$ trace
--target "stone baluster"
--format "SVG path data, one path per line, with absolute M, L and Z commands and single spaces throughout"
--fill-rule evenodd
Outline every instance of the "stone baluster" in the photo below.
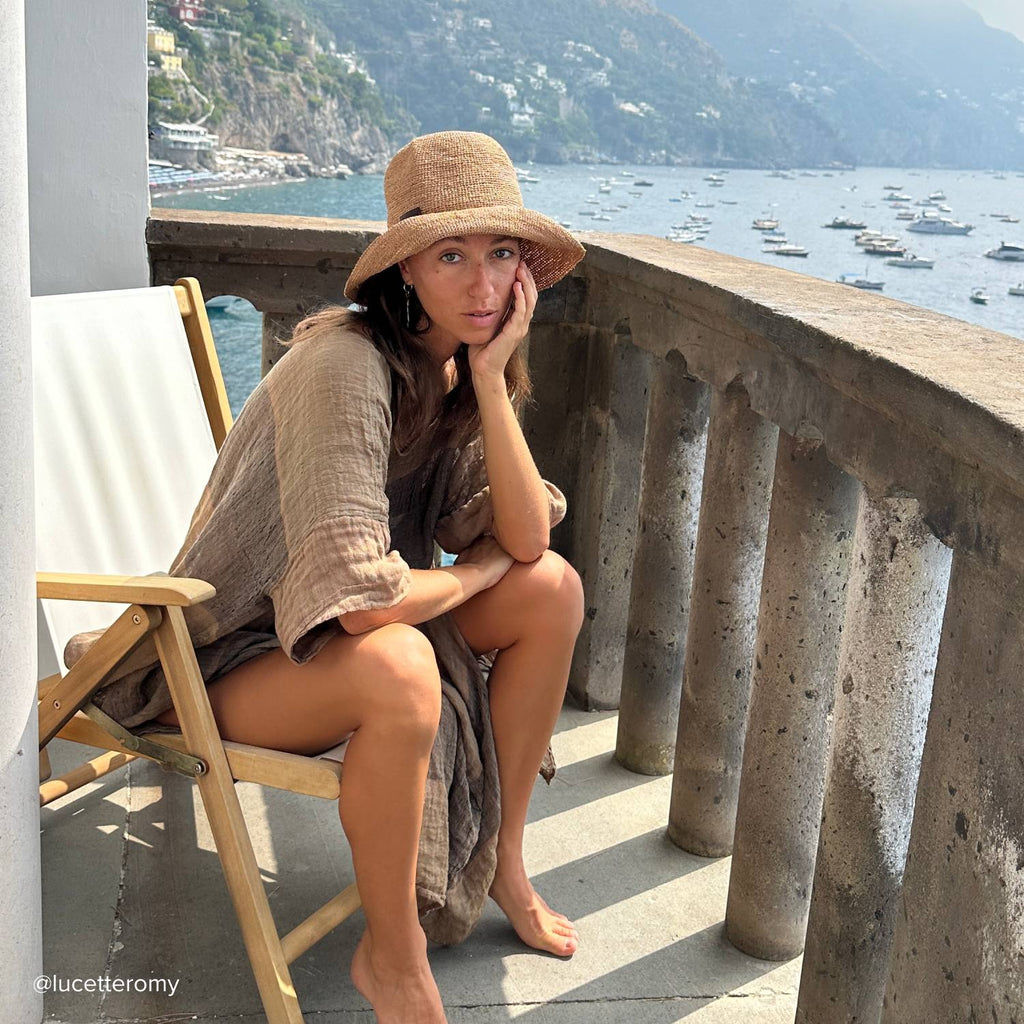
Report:
M 573 546 L 574 564 L 582 579 L 585 597 L 585 619 L 575 647 L 569 681 L 570 692 L 587 710 L 618 707 L 628 614 L 640 486 L 648 386 L 652 369 L 652 356 L 633 344 L 627 321 L 622 321 L 612 330 L 595 330 L 591 335 L 586 369 L 587 395 L 579 470 L 574 496 Z
M 781 960 L 796 956 L 803 947 L 820 822 L 839 644 L 859 490 L 858 482 L 830 463 L 820 442 L 800 440 L 780 431 L 767 539 L 726 918 L 727 938 L 741 950 L 762 959 Z
M 685 663 L 685 672 L 677 734 L 668 835 L 681 848 L 702 856 L 727 856 L 732 849 L 750 685 L 750 665 L 755 635 L 778 427 L 750 410 L 747 392 L 736 386 L 712 395 Z
M 270 369 L 285 353 L 288 349 L 281 343 L 290 339 L 295 326 L 303 319 L 302 315 L 291 313 L 263 312 L 262 334 L 261 376 L 265 376 Z
M 569 501 L 565 520 L 552 532 L 551 547 L 575 565 L 573 522 L 578 511 L 572 488 L 578 478 L 583 428 L 586 415 L 586 368 L 590 329 L 581 323 L 586 292 L 583 280 L 573 276 L 540 293 L 529 334 L 523 347 L 532 383 L 532 399 L 523 406 L 521 420 L 528 445 L 541 474 L 565 492 Z
M 668 774 L 672 769 L 686 646 L 687 627 L 707 433 L 709 394 L 707 386 L 689 376 L 684 358 L 672 350 L 655 365 L 650 391 L 645 435 L 638 531 L 635 549 L 615 759 L 630 771 L 651 775 Z
M 855 534 L 846 615 L 840 651 L 832 747 L 796 1017 L 798 1024 L 879 1024 L 907 848 L 949 574 L 950 553 L 923 524 L 914 499 L 872 499 L 863 494 Z
M 882 1021 L 886 1024 L 923 1021 L 972 1021 L 1010 1024 L 1024 1022 L 1024 758 L 1020 731 L 1024 716 L 1024 586 L 1022 551 L 1001 551 L 997 564 L 985 564 L 971 552 L 958 549 L 954 554 L 899 912 L 896 919 Z

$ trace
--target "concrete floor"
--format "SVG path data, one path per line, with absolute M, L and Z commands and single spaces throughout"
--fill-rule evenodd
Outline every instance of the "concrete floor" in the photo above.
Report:
M 790 1024 L 794 1017 L 800 960 L 778 965 L 749 958 L 728 945 L 722 932 L 730 860 L 704 860 L 679 851 L 665 836 L 671 779 L 633 775 L 614 763 L 615 713 L 590 714 L 566 707 L 553 743 L 560 770 L 550 788 L 538 779 L 527 834 L 527 865 L 542 895 L 578 922 L 582 946 L 570 962 L 525 951 L 493 903 L 468 941 L 459 947 L 431 950 L 431 962 L 452 1024 L 518 1021 L 528 1024 Z M 71 979 L 169 979 L 175 993 L 52 992 L 45 997 L 46 1019 L 64 1024 L 98 1024 L 112 1021 L 258 1024 L 264 1017 L 198 797 L 190 782 L 143 762 L 42 809 L 44 971 L 66 990 Z M 350 860 L 334 804 L 243 784 L 239 791 L 278 927 L 285 931 L 353 879 Z M 373 1014 L 348 981 L 347 966 L 363 923 L 357 914 L 293 964 L 293 976 L 307 1021 L 319 1024 L 372 1024 Z M 55 775 L 69 765 L 77 750 L 65 744 L 53 754 Z

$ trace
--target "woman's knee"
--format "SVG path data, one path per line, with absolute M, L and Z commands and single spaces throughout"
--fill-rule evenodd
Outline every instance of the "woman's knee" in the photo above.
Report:
M 372 713 L 379 714 L 394 726 L 405 724 L 436 729 L 440 714 L 441 698 L 440 676 L 433 647 L 425 635 L 412 626 L 396 623 L 383 626 L 360 636 L 359 649 L 360 666 L 369 697 L 369 706 Z
M 578 632 L 581 626 L 584 612 L 584 599 L 582 583 L 578 573 L 563 557 L 550 549 L 545 551 L 539 559 L 531 563 L 516 563 L 505 577 L 513 577 L 512 583 L 520 590 L 525 608 L 533 615 L 549 622 L 554 622 Z

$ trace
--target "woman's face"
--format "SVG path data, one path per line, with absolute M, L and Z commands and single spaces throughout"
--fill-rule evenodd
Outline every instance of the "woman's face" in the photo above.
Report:
M 475 234 L 444 239 L 399 264 L 403 280 L 414 287 L 419 301 L 432 324 L 424 338 L 440 360 L 447 360 L 463 342 L 469 345 L 482 345 L 492 340 L 501 328 L 512 298 L 512 289 L 520 259 L 520 245 L 517 239 L 503 236 Z

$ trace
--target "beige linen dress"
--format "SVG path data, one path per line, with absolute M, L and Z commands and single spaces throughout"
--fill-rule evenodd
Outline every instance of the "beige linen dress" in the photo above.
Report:
M 227 437 L 170 574 L 208 580 L 218 591 L 211 600 L 184 611 L 203 677 L 208 683 L 255 656 L 278 646 L 296 663 L 307 662 L 342 628 L 337 617 L 345 612 L 393 606 L 409 592 L 411 568 L 431 568 L 435 541 L 447 552 L 458 553 L 491 528 L 492 510 L 480 435 L 461 449 L 444 448 L 400 457 L 391 450 L 391 374 L 383 357 L 363 335 L 342 329 L 296 343 L 256 387 Z M 482 910 L 493 874 L 499 810 L 497 773 L 486 692 L 486 668 L 469 649 L 450 615 L 442 615 L 419 627 L 432 642 L 442 676 L 442 718 L 430 763 L 417 873 L 417 892 L 424 928 L 434 941 L 456 943 L 469 933 Z M 151 640 L 142 646 L 119 667 L 119 678 L 95 696 L 96 704 L 127 727 L 143 729 L 172 702 Z M 64 653 L 71 667 L 100 633 L 72 637 Z M 555 486 L 547 484 L 552 526 L 564 517 L 566 500 Z

